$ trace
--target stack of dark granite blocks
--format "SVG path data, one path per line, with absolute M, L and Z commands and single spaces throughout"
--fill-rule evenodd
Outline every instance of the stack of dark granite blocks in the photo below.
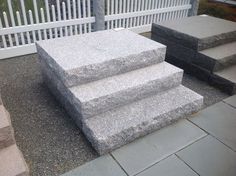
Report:
M 153 24 L 151 38 L 156 41 L 166 45 L 167 47 L 167 55 L 166 59 L 168 62 L 184 69 L 186 73 L 189 73 L 217 87 L 230 94 L 236 94 L 236 23 L 218 18 L 203 15 L 201 16 L 196 16 Z

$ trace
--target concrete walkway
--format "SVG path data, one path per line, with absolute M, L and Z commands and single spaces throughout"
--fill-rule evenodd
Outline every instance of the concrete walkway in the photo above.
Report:
M 235 95 L 211 106 L 192 116 L 188 119 L 181 120 L 177 123 L 168 127 L 162 129 L 123 147 L 111 153 L 96 159 L 74 170 L 63 175 L 64 176 L 120 176 L 157 176 L 155 175 L 164 176 L 220 176 L 224 175 L 231 176 L 236 176 L 236 95 Z

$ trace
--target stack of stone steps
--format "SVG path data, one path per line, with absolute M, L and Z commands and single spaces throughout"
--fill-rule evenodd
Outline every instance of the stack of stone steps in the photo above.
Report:
M 203 102 L 203 97 L 188 89 L 181 85 L 183 70 L 164 62 L 166 50 L 165 46 L 141 36 L 127 30 L 121 30 L 117 31 L 111 30 L 91 33 L 79 36 L 73 36 L 59 39 L 44 41 L 37 43 L 37 50 L 45 82 L 52 92 L 63 105 L 71 116 L 82 130 L 88 139 L 99 154 L 104 154 L 127 143 L 167 125 L 181 118 L 198 111 L 201 107 Z
M 11 123 L 10 116 L 8 112 L 3 105 L 0 96 L 0 175 L 3 176 L 29 176 L 29 171 L 21 152 L 16 145 L 14 137 L 14 134 L 13 129 Z
M 195 16 L 193 17 L 185 18 L 173 21 L 169 21 L 158 24 L 153 24 L 152 31 L 152 39 L 161 43 L 167 45 L 167 61 L 182 68 L 187 72 L 193 74 L 203 80 L 207 81 L 211 84 L 217 86 L 230 94 L 236 93 L 236 23 L 229 21 L 208 16 Z

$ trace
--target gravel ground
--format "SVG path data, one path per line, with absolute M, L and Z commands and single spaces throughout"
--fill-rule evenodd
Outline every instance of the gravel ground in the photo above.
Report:
M 37 60 L 36 55 L 29 55 L 27 56 L 19 57 L 0 61 L 0 86 L 3 102 L 11 115 L 13 126 L 15 130 L 15 135 L 17 143 L 23 153 L 31 171 L 31 175 L 36 176 L 52 176 L 61 174 L 66 172 L 97 157 L 97 153 L 92 148 L 79 129 L 75 125 L 64 110 L 51 94 L 44 84 L 40 72 Z M 201 81 L 198 80 L 188 75 L 184 75 L 183 84 L 191 89 L 192 89 L 205 97 L 205 107 L 220 101 L 228 96 L 225 94 Z

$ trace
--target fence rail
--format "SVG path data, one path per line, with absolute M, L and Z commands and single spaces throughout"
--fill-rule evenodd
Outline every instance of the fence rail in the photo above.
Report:
M 185 17 L 193 13 L 193 7 L 195 7 L 199 0 L 96 0 L 96 4 L 91 0 L 54 0 L 52 4 L 49 0 L 44 0 L 44 4 L 40 8 L 37 0 L 32 0 L 33 6 L 31 10 L 26 10 L 25 4 L 25 0 L 19 0 L 19 10 L 14 11 L 12 5 L 12 0 L 7 0 L 8 10 L 1 12 L 0 19 L 0 59 L 12 57 L 36 52 L 35 45 L 35 41 L 45 40 L 67 36 L 89 33 L 94 31 L 103 29 L 107 30 L 115 28 L 128 28 L 138 33 L 150 31 L 152 23 L 167 20 L 181 18 Z

